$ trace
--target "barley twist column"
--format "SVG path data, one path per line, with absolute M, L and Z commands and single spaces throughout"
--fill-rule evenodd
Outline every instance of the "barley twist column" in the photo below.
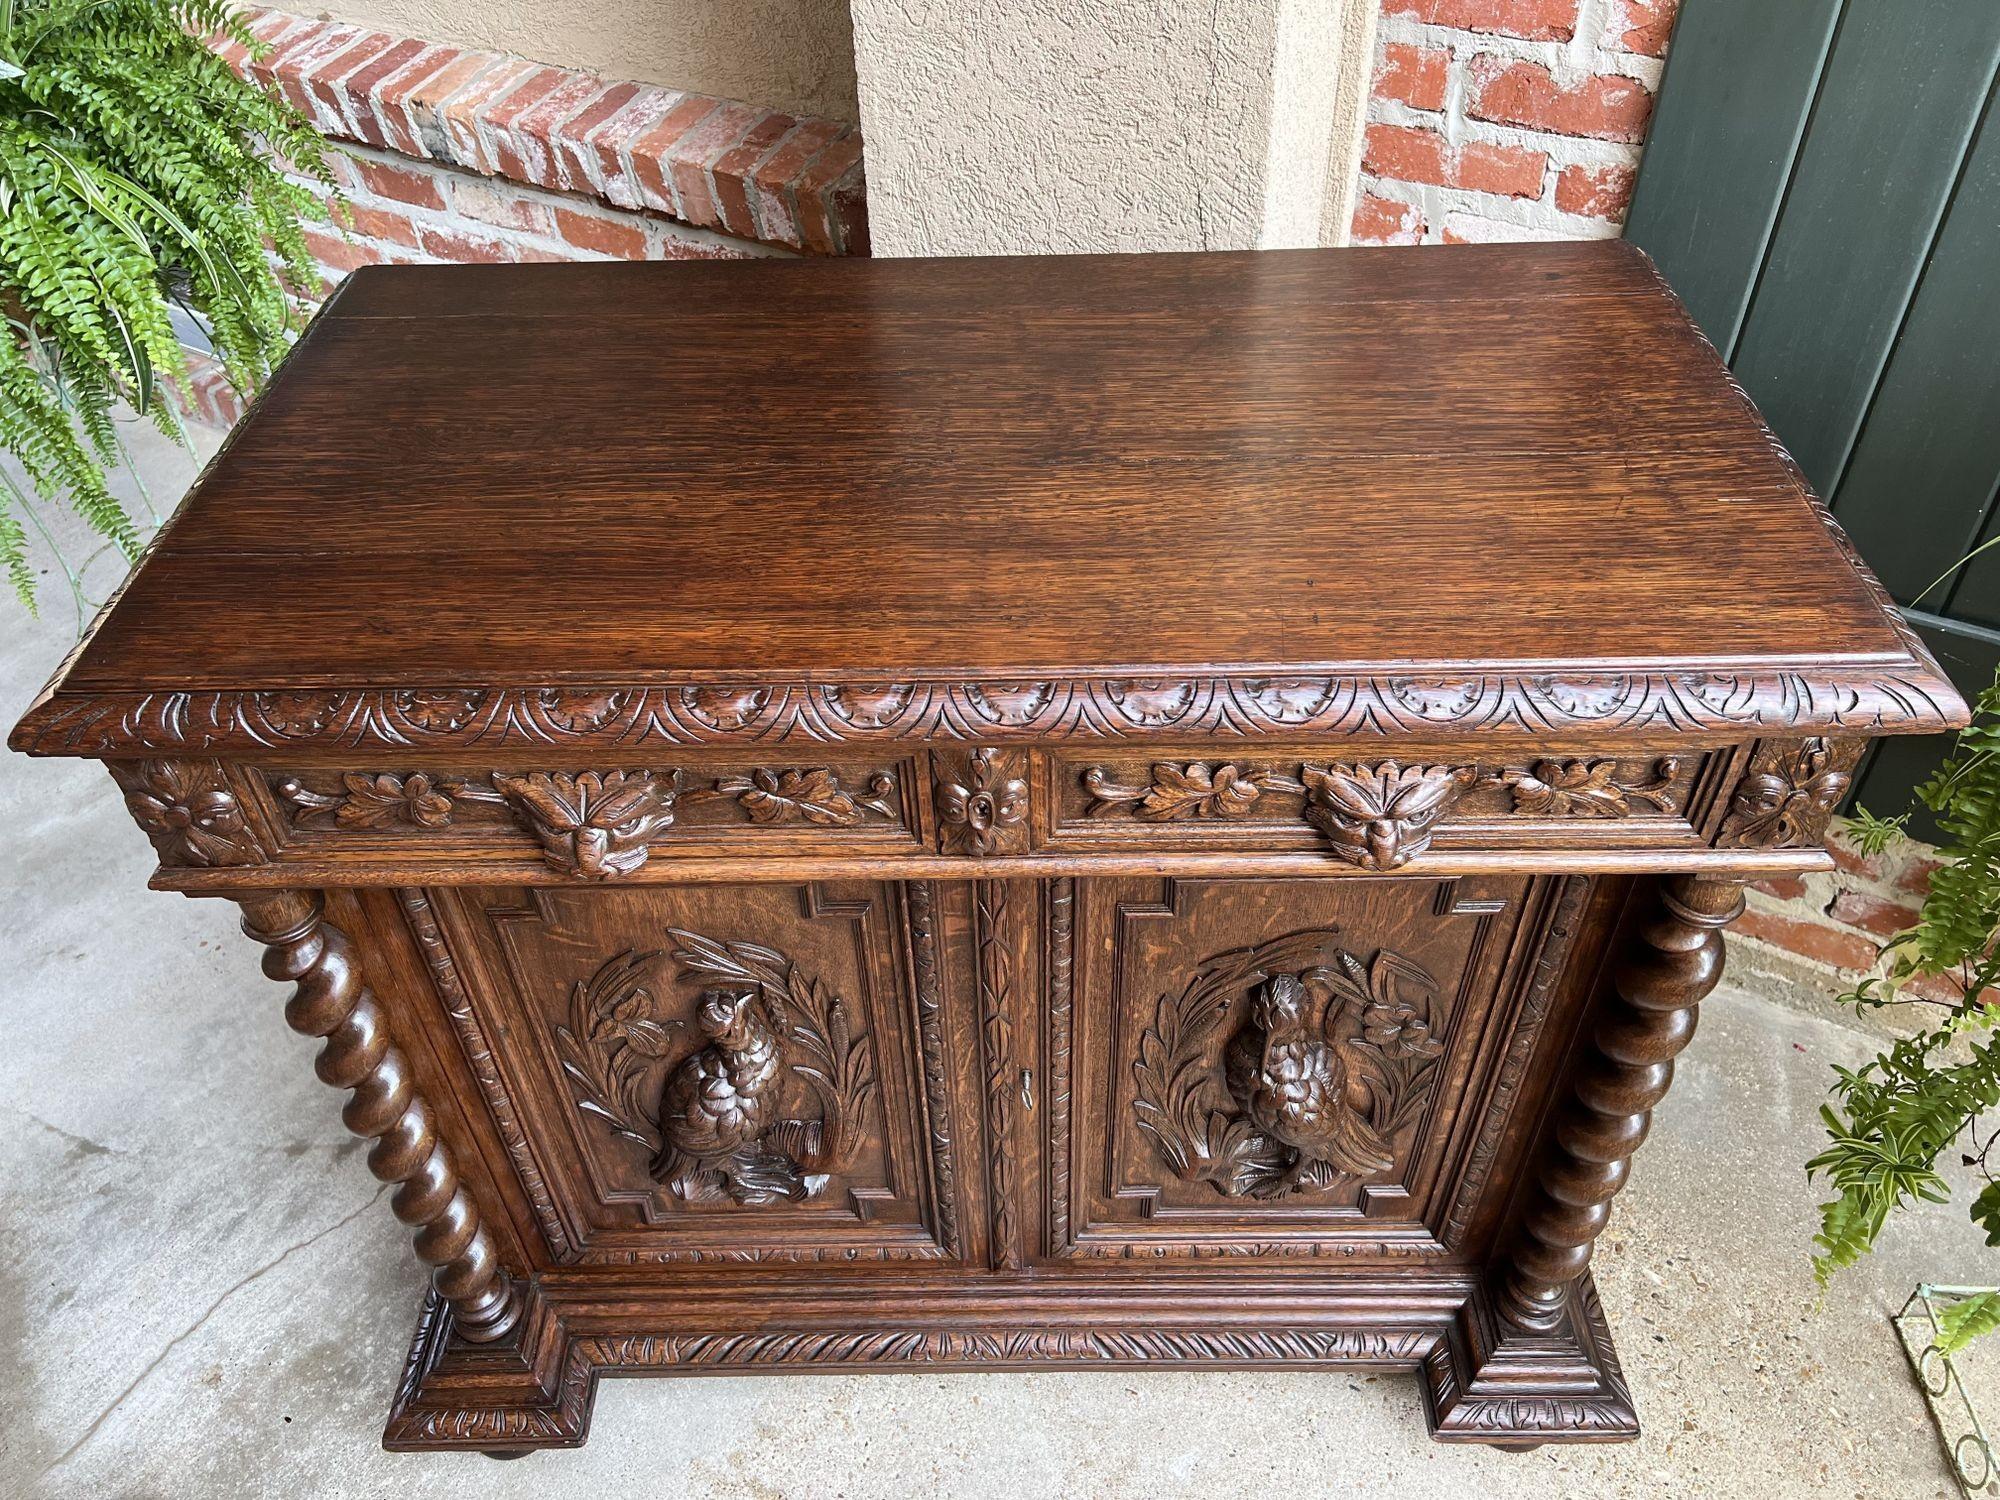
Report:
M 448 1153 L 413 1082 L 407 1058 L 390 1038 L 382 1009 L 358 972 L 346 934 L 322 920 L 323 902 L 317 893 L 285 891 L 241 899 L 245 933 L 266 947 L 262 968 L 268 977 L 297 985 L 285 1008 L 286 1021 L 297 1033 L 325 1039 L 314 1068 L 324 1083 L 353 1091 L 341 1114 L 350 1131 L 374 1141 L 367 1163 L 378 1180 L 399 1185 L 391 1203 L 397 1218 L 416 1229 L 417 1256 L 434 1268 L 432 1283 L 451 1308 L 457 1334 L 474 1342 L 492 1342 L 510 1333 L 519 1315 L 518 1302 L 477 1209 L 459 1181 Z
M 1694 1036 L 1697 1006 L 1718 983 L 1724 964 L 1721 930 L 1743 910 L 1742 890 L 1737 881 L 1686 875 L 1662 879 L 1651 910 L 1641 919 L 1611 971 L 1610 991 L 1599 1004 L 1589 1044 L 1570 1083 L 1570 1096 L 1551 1123 L 1538 1173 L 1522 1211 L 1521 1233 L 1502 1274 L 1498 1309 L 1505 1321 L 1528 1333 L 1548 1333 L 1560 1325 L 1569 1288 L 1587 1269 L 1595 1240 L 1608 1220 L 1611 1201 L 1626 1183 L 1630 1158 L 1648 1133 L 1652 1111 L 1669 1089 L 1676 1057 Z

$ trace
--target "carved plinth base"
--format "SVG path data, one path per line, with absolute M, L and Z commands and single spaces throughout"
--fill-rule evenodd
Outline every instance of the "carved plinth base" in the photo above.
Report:
M 382 1445 L 391 1451 L 474 1450 L 511 1458 L 536 1448 L 580 1447 L 586 1436 L 596 1374 L 590 1365 L 574 1358 L 574 1345 L 549 1299 L 537 1287 L 517 1288 L 521 1313 L 509 1336 L 499 1342 L 469 1343 L 455 1326 L 451 1308 L 433 1287 L 426 1293 L 409 1358 L 390 1411 Z
M 703 1291 L 621 1282 L 614 1298 L 588 1277 L 534 1283 L 523 1289 L 521 1323 L 505 1342 L 473 1345 L 455 1333 L 448 1308 L 433 1291 L 427 1298 L 383 1440 L 391 1451 L 472 1450 L 502 1456 L 584 1443 L 597 1379 L 604 1374 L 678 1375 L 1142 1368 L 1167 1369 L 1332 1368 L 1417 1372 L 1444 1347 L 1452 1319 L 1472 1289 L 1459 1277 L 1352 1280 L 1331 1289 L 1318 1277 L 1247 1293 L 1242 1280 L 1193 1280 L 1174 1293 L 1110 1287 L 1099 1278 L 1062 1278 L 970 1293 L 962 1279 L 911 1275 L 891 1295 L 862 1282 L 801 1293 L 783 1320 L 757 1315 L 744 1299 L 768 1296 L 768 1287 L 720 1272 Z
M 1639 1425 L 1592 1279 L 1587 1273 L 1570 1284 L 1562 1313 L 1552 1331 L 1529 1334 L 1499 1316 L 1492 1298 L 1482 1292 L 1467 1302 L 1423 1365 L 1427 1420 L 1434 1439 L 1524 1449 L 1550 1442 L 1602 1442 L 1636 1438 Z

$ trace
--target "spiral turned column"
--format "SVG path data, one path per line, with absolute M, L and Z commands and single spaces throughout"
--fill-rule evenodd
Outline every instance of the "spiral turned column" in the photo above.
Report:
M 319 894 L 286 891 L 241 899 L 244 932 L 266 947 L 262 968 L 268 977 L 297 985 L 285 1008 L 286 1022 L 297 1032 L 325 1040 L 314 1067 L 324 1083 L 353 1091 L 342 1112 L 345 1125 L 356 1134 L 374 1140 L 367 1163 L 378 1180 L 399 1185 L 391 1203 L 397 1218 L 416 1229 L 416 1254 L 433 1269 L 433 1285 L 452 1310 L 454 1328 L 463 1339 L 485 1343 L 505 1337 L 519 1318 L 519 1304 L 474 1203 L 457 1178 L 450 1156 L 413 1081 L 408 1060 L 389 1036 L 385 1015 L 359 973 L 347 935 L 322 920 L 323 903 Z
M 1609 992 L 1599 1006 L 1588 1047 L 1576 1066 L 1568 1099 L 1551 1122 L 1538 1174 L 1522 1211 L 1519 1239 L 1501 1277 L 1499 1311 L 1504 1321 L 1527 1333 L 1551 1333 L 1561 1324 L 1569 1289 L 1589 1265 L 1593 1244 L 1608 1220 L 1611 1201 L 1626 1183 L 1630 1158 L 1648 1133 L 1652 1111 L 1669 1089 L 1676 1059 L 1695 1033 L 1697 1004 L 1713 990 L 1725 966 L 1721 932 L 1744 908 L 1739 881 L 1684 875 L 1662 879 L 1653 908 L 1630 935 L 1612 970 Z

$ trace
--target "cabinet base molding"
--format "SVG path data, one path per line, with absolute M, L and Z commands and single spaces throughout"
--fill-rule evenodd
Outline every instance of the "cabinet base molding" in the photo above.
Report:
M 875 1278 L 803 1290 L 785 1321 L 774 1324 L 751 1306 L 752 1280 L 667 1291 L 640 1281 L 559 1275 L 524 1287 L 521 1325 L 503 1344 L 471 1344 L 455 1331 L 449 1309 L 434 1291 L 427 1294 L 382 1441 L 391 1451 L 478 1451 L 505 1458 L 538 1449 L 580 1447 L 587 1438 L 597 1382 L 604 1375 L 831 1374 L 868 1370 L 963 1372 L 1113 1369 L 1366 1369 L 1420 1374 L 1433 1436 L 1523 1449 L 1547 1442 L 1603 1441 L 1636 1436 L 1638 1425 L 1594 1287 L 1587 1275 L 1573 1289 L 1570 1319 L 1559 1333 L 1525 1339 L 1497 1319 L 1486 1287 L 1461 1276 L 1365 1279 L 1206 1277 L 1113 1287 L 1096 1277 L 1041 1278 L 1003 1289 L 947 1276 L 911 1274 L 891 1293 Z

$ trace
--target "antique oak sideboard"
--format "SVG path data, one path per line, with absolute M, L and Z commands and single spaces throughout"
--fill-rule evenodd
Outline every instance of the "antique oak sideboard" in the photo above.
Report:
M 1354 1366 L 1419 1371 L 1436 1436 L 1517 1446 L 1638 1431 L 1588 1264 L 1707 991 L 1746 878 L 1826 867 L 1822 832 L 1870 738 L 1958 725 L 1965 710 L 1665 284 L 1635 249 L 1598 245 L 1084 258 L 365 269 L 343 286 L 11 742 L 26 753 L 102 758 L 159 856 L 158 888 L 233 900 L 302 1033 L 433 1274 L 384 1439 L 391 1448 L 513 1451 L 582 1443 L 601 1374 L 887 1369 Z

